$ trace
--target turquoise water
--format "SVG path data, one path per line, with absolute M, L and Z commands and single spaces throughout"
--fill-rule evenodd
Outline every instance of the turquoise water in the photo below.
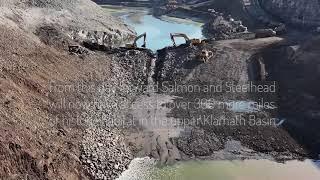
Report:
M 170 38 L 170 33 L 174 33 L 178 32 L 187 34 L 191 38 L 202 38 L 202 34 L 201 25 L 190 21 L 179 21 L 176 19 L 167 19 L 165 20 L 159 19 L 147 14 L 140 16 L 140 19 L 132 18 L 133 14 L 128 14 L 121 17 L 124 19 L 125 23 L 133 27 L 137 33 L 137 34 L 141 34 L 145 32 L 147 33 L 147 47 L 153 50 L 161 49 L 167 46 L 172 46 L 172 42 Z M 185 42 L 183 38 L 177 38 L 177 44 L 181 44 L 181 43 Z M 140 39 L 140 46 L 142 42 Z
M 105 10 L 112 15 L 119 17 L 127 24 L 131 26 L 137 33 L 139 35 L 145 32 L 147 33 L 147 48 L 148 48 L 154 51 L 163 48 L 167 46 L 172 46 L 172 42 L 170 38 L 170 33 L 184 33 L 190 38 L 202 38 L 202 23 L 184 19 L 167 17 L 163 17 L 160 19 L 155 17 L 150 14 L 148 9 L 140 8 L 127 8 L 116 6 L 104 6 Z M 186 41 L 182 38 L 177 38 L 176 41 L 178 45 Z M 144 40 L 140 39 L 137 45 L 141 46 L 143 41 Z

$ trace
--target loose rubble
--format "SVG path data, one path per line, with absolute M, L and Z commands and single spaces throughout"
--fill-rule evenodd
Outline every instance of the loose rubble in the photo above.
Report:
M 87 127 L 82 145 L 82 150 L 81 161 L 91 176 L 95 178 L 108 180 L 117 178 L 127 168 L 134 156 L 129 148 L 126 144 L 122 130 L 128 128 L 132 128 L 130 123 L 126 123 L 126 114 L 133 99 L 142 92 L 133 90 L 139 86 L 146 84 L 148 80 L 150 71 L 150 64 L 154 57 L 147 52 L 132 50 L 130 51 L 118 51 L 111 54 L 106 54 L 106 56 L 112 56 L 111 69 L 112 76 L 107 78 L 103 84 L 107 87 L 113 87 L 114 89 L 110 92 L 106 91 L 98 92 L 93 96 L 100 102 L 96 102 L 97 106 L 85 114 L 82 113 L 82 117 Z
M 109 180 L 116 179 L 121 173 L 127 169 L 133 157 L 130 150 L 126 145 L 125 141 L 123 137 L 119 131 L 112 129 L 113 130 L 108 130 L 97 128 L 93 129 L 87 129 L 82 145 L 82 154 L 80 159 L 85 166 L 88 172 L 96 179 Z
M 226 17 L 221 13 L 217 12 L 213 9 L 209 10 L 212 15 L 212 19 L 211 19 L 204 25 L 203 30 L 204 35 L 209 38 L 218 40 L 229 39 L 230 39 L 233 34 L 242 33 L 246 33 L 248 32 L 248 28 L 242 24 L 242 21 L 238 20 L 237 21 L 232 18 L 230 14 Z

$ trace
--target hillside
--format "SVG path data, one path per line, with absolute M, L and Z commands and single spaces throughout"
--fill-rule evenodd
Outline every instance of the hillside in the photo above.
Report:
M 105 179 L 118 176 L 129 163 L 132 157 L 126 146 L 119 130 L 101 125 L 109 121 L 116 122 L 121 119 L 121 107 L 126 105 L 134 95 L 121 90 L 111 93 L 106 90 L 96 91 L 96 89 L 104 85 L 116 87 L 120 84 L 131 86 L 144 82 L 145 74 L 138 74 L 124 62 L 138 63 L 146 63 L 148 56 L 144 53 L 139 53 L 127 60 L 127 56 L 119 51 L 120 55 L 106 54 L 87 50 L 86 54 L 74 54 L 68 52 L 68 45 L 77 45 L 80 41 L 76 41 L 71 33 L 83 31 L 90 32 L 99 30 L 114 38 L 106 45 L 113 46 L 131 38 L 135 34 L 119 20 L 104 13 L 102 9 L 89 0 L 50 1 L 46 0 L 8 1 L 0 0 L 0 7 L 0 139 L 0 179 L 90 179 L 103 175 Z M 103 158 L 98 153 L 99 169 L 94 162 L 88 164 L 87 158 L 101 151 Z M 102 173 L 107 168 L 113 168 L 112 174 Z M 123 164 L 124 166 L 114 169 L 115 164 Z M 104 153 L 110 151 L 107 158 Z M 144 64 L 138 66 L 144 68 Z M 121 149 L 120 153 L 115 149 Z
M 301 0 L 260 0 L 261 5 L 262 5 L 267 12 L 275 16 L 288 23 L 301 27 L 311 27 L 320 26 L 320 20 L 319 16 L 320 14 L 319 10 L 320 6 L 320 1 L 318 0 L 307 0 L 309 1 Z
M 319 50 L 320 38 L 308 39 L 314 35 L 301 32 L 288 33 L 288 36 L 246 39 L 210 40 L 193 47 L 185 44 L 175 47 L 168 47 L 158 50 L 156 54 L 147 49 L 139 48 L 133 50 L 119 47 L 134 38 L 135 32 L 118 18 L 111 16 L 91 0 L 0 0 L 0 175 L 0 179 L 63 180 L 116 179 L 129 165 L 133 158 L 147 156 L 160 160 L 160 163 L 169 164 L 184 160 L 196 160 L 266 159 L 282 161 L 319 157 L 320 147 L 318 128 L 320 116 L 319 107 L 320 98 L 318 82 L 320 77 Z M 261 0 L 262 7 L 252 6 L 253 14 L 244 9 L 243 0 L 178 0 L 179 7 L 177 11 L 170 11 L 169 15 L 184 15 L 189 12 L 211 14 L 206 11 L 213 7 L 226 15 L 230 14 L 237 20 L 242 19 L 246 25 L 256 27 L 255 23 L 265 26 L 256 18 L 251 18 L 256 13 L 261 13 L 263 6 L 278 9 L 287 9 L 274 0 L 269 3 Z M 208 84 L 223 85 L 229 82 L 246 87 L 248 82 L 268 85 L 266 81 L 277 82 L 278 91 L 274 93 L 228 92 L 224 90 L 212 93 L 162 92 L 162 82 L 201 86 Z M 253 111 L 244 111 L 245 123 L 233 126 L 232 121 L 242 114 L 241 110 L 223 106 L 215 108 L 211 102 L 224 105 L 231 102 L 260 102 L 261 98 L 277 104 L 276 108 L 258 104 Z M 226 119 L 232 122 L 221 125 L 207 124 L 207 117 Z M 318 21 L 315 16 L 308 16 L 307 11 L 294 11 L 288 10 L 287 14 L 303 13 L 303 18 Z M 156 125 L 167 125 L 169 118 L 183 125 L 181 129 L 177 124 L 169 128 Z M 158 93 L 147 92 L 146 87 L 161 84 Z M 197 108 L 196 99 L 210 99 L 210 102 L 200 102 L 201 107 Z M 307 6 L 311 13 L 317 14 L 311 5 L 317 1 L 310 1 Z M 207 51 L 208 55 L 206 62 L 199 58 Z M 267 125 L 259 125 L 260 119 L 270 121 Z M 178 104 L 190 103 L 192 107 L 184 108 Z M 255 118 L 252 125 L 247 121 L 252 114 Z M 290 8 L 301 9 L 294 2 Z M 194 117 L 200 117 L 200 121 L 193 124 Z M 278 124 L 278 120 L 285 120 L 284 124 Z M 178 106 L 169 109 L 170 103 Z M 162 4 L 168 1 L 154 0 Z M 142 6 L 152 1 L 143 1 Z M 245 0 L 253 3 L 259 0 Z M 276 17 L 278 10 L 272 11 Z M 115 1 L 113 3 L 134 1 Z M 291 19 L 282 19 L 289 23 Z M 171 5 L 176 3 L 172 0 Z
M 14 1 L 0 0 L 0 23 L 5 25 L 22 29 L 30 33 L 35 33 L 44 26 L 53 26 L 66 36 L 71 37 L 75 34 L 81 31 L 91 32 L 96 31 L 101 31 L 105 32 L 110 36 L 115 37 L 113 43 L 125 41 L 131 38 L 135 33 L 118 19 L 107 14 L 98 5 L 91 1 L 87 0 L 70 0 L 66 1 L 62 0 L 53 1 L 49 0 L 25 0 L 27 1 L 12 0 Z

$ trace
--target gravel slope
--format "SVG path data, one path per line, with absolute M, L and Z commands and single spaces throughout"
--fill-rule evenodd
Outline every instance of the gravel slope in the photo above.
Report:
M 146 68 L 151 58 L 148 53 L 139 52 L 107 54 L 88 50 L 88 54 L 77 55 L 67 52 L 68 45 L 78 43 L 69 36 L 74 31 L 101 31 L 114 36 L 117 41 L 108 42 L 107 46 L 113 46 L 129 37 L 134 33 L 117 19 L 106 14 L 99 7 L 89 0 L 55 1 L 46 1 L 42 0 L 34 1 L 6 1 L 0 0 L 0 119 L 0 179 L 93 179 L 97 178 L 113 179 L 119 175 L 129 163 L 132 156 L 124 141 L 121 131 L 122 127 L 112 126 L 123 119 L 126 106 L 136 94 L 123 90 L 120 85 L 125 85 L 131 87 L 145 82 L 147 74 Z M 119 88 L 111 92 L 106 89 L 97 89 L 107 85 Z
M 319 16 L 320 14 L 319 10 L 320 6 L 320 1 L 318 0 L 307 0 L 309 1 L 301 0 L 260 0 L 259 2 L 261 3 L 262 7 L 268 11 L 268 13 L 280 18 L 284 21 L 291 24 L 302 27 L 311 27 L 320 26 L 320 20 Z
M 105 13 L 103 9 L 93 2 L 89 0 L 67 0 L 69 1 L 59 0 L 54 1 L 48 0 L 25 0 L 27 1 L 12 0 L 14 1 L 0 0 L 0 24 L 19 27 L 29 32 L 36 32 L 37 29 L 43 26 L 50 25 L 56 27 L 66 35 L 71 36 L 76 32 L 85 31 L 99 31 L 106 32 L 109 36 L 113 36 L 119 42 L 130 40 L 135 33 L 127 27 L 122 21 Z

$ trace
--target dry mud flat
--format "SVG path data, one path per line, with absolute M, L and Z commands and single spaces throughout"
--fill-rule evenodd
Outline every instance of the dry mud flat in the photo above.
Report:
M 151 125 L 147 123 L 140 124 L 144 130 L 129 139 L 129 144 L 135 146 L 137 152 L 159 159 L 164 163 L 171 163 L 178 160 L 199 159 L 243 159 L 252 158 L 256 159 L 263 158 L 275 159 L 279 161 L 304 158 L 308 156 L 308 152 L 281 126 L 286 119 L 281 117 L 278 106 L 279 94 L 278 84 L 265 79 L 267 75 L 265 66 L 259 54 L 268 48 L 283 43 L 283 39 L 273 37 L 269 38 L 250 40 L 233 40 L 219 41 L 196 47 L 189 47 L 182 45 L 176 48 L 170 47 L 158 51 L 158 58 L 156 64 L 154 77 L 160 94 L 152 94 L 137 101 L 146 103 L 143 110 L 133 112 L 133 116 L 146 118 L 151 121 Z M 213 51 L 215 55 L 205 63 L 197 62 L 197 53 L 204 49 Z M 148 103 L 152 98 L 156 105 Z M 258 91 L 258 86 L 264 87 Z

